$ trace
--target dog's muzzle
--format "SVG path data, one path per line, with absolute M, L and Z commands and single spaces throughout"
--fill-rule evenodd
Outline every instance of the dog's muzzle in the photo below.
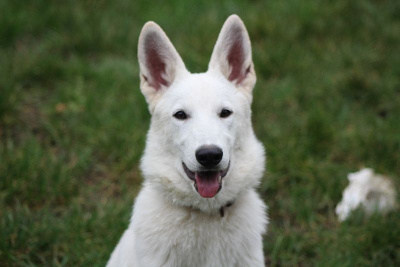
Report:
M 222 186 L 222 180 L 227 174 L 230 166 L 230 162 L 225 170 L 213 170 L 199 171 L 195 172 L 188 169 L 188 168 L 184 162 L 182 162 L 183 168 L 186 174 L 190 179 L 194 181 L 194 186 L 198 193 L 204 198 L 212 198 L 221 190 Z

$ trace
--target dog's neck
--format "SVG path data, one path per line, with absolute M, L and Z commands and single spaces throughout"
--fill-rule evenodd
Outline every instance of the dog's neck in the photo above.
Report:
M 218 212 L 220 217 L 221 215 L 221 218 L 225 216 L 226 209 L 232 206 L 235 202 L 235 200 L 230 200 L 232 201 L 229 201 L 225 204 L 220 207 L 216 213 L 218 214 Z M 189 206 L 187 208 L 193 211 L 197 212 L 210 214 L 209 212 L 203 211 L 197 207 Z

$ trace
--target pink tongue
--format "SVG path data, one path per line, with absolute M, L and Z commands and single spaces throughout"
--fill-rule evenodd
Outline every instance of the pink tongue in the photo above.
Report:
M 195 178 L 198 192 L 202 197 L 207 198 L 211 198 L 215 196 L 218 192 L 219 188 L 219 181 L 220 173 L 216 171 L 211 171 L 213 172 L 199 172 L 201 173 L 196 172 L 195 174 Z

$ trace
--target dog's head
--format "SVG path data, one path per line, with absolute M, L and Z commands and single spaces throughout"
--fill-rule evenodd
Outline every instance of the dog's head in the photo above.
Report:
M 263 164 L 264 156 L 262 147 L 255 139 L 251 124 L 251 111 L 252 91 L 256 81 L 256 77 L 252 60 L 250 39 L 243 23 L 237 15 L 231 15 L 224 24 L 216 44 L 206 73 L 192 74 L 187 70 L 181 58 L 166 35 L 158 25 L 153 22 L 146 23 L 139 38 L 138 55 L 140 67 L 141 89 L 148 103 L 152 118 L 145 154 L 142 160 L 142 169 L 146 177 L 151 177 L 172 191 L 176 190 L 175 195 L 194 195 L 198 198 L 213 198 L 221 195 L 223 191 L 229 192 L 229 188 L 224 190 L 225 181 L 235 170 L 238 175 L 241 171 L 244 179 L 248 179 L 245 171 L 252 166 L 254 162 Z M 257 176 L 263 171 L 263 166 L 257 169 Z M 242 162 L 242 156 L 247 156 L 246 163 Z

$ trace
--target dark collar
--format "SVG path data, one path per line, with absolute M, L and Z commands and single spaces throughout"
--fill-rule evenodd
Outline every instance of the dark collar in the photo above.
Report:
M 233 201 L 228 201 L 225 205 L 221 206 L 219 210 L 219 213 L 221 217 L 224 217 L 225 213 L 225 209 L 232 206 L 235 202 L 235 200 L 231 200 Z M 201 212 L 201 210 L 192 206 L 190 206 L 186 207 L 194 211 Z
M 222 205 L 219 211 L 222 218 L 223 216 L 224 218 L 225 213 L 224 209 L 225 209 L 233 205 L 235 201 L 233 200 L 228 202 L 227 203 L 227 204 L 223 206 Z

